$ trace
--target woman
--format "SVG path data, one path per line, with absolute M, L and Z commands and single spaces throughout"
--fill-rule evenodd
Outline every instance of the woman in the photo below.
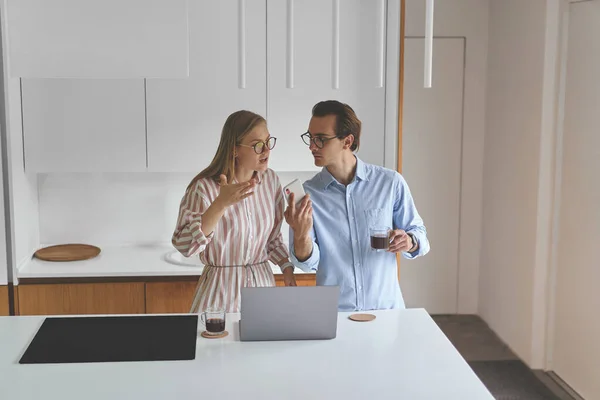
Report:
M 268 158 L 277 138 L 270 137 L 264 118 L 251 112 L 242 110 L 231 114 L 225 122 L 217 151 L 210 165 L 194 178 L 188 186 L 181 202 L 177 225 L 171 240 L 176 249 L 188 258 L 198 254 L 205 267 L 196 289 L 190 312 L 195 313 L 204 311 L 208 307 L 224 308 L 228 312 L 240 312 L 240 291 L 242 287 L 275 286 L 274 276 L 268 260 L 280 266 L 286 286 L 295 286 L 294 267 L 289 261 L 289 254 L 280 232 L 282 224 L 285 203 L 280 182 L 276 174 L 268 168 Z

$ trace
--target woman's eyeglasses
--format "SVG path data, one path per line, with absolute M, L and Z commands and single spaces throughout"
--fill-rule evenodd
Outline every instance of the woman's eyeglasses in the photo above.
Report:
M 277 139 L 276 137 L 270 137 L 266 142 L 264 141 L 259 141 L 253 145 L 238 144 L 240 145 L 238 146 L 253 148 L 256 154 L 261 154 L 264 152 L 265 147 L 268 147 L 270 151 L 274 148 L 276 143 Z
M 338 136 L 326 137 L 320 136 L 312 137 L 309 132 L 307 132 L 303 134 L 302 133 L 301 137 L 303 141 L 306 145 L 310 146 L 311 142 L 315 144 L 319 149 L 323 149 L 325 142 L 336 138 Z

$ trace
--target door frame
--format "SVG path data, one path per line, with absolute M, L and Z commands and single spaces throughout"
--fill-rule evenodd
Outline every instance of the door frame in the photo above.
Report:
M 400 9 L 400 18 L 399 63 L 399 76 L 398 78 L 399 82 L 398 105 L 398 123 L 397 146 L 397 163 L 396 168 L 399 173 L 402 173 L 402 166 L 403 122 L 404 76 L 404 60 L 405 26 L 405 18 L 406 0 L 401 0 Z M 401 267 L 401 258 L 399 253 L 396 254 L 397 266 L 397 272 L 398 278 L 400 281 Z

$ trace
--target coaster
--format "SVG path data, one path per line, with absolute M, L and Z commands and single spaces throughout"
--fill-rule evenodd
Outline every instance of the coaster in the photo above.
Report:
M 375 315 L 371 314 L 353 314 L 349 316 L 349 319 L 359 322 L 368 322 L 373 320 L 377 317 Z
M 202 337 L 209 339 L 213 339 L 222 338 L 228 336 L 228 331 L 225 331 L 219 335 L 210 335 L 205 332 L 207 331 L 203 331 L 201 334 Z

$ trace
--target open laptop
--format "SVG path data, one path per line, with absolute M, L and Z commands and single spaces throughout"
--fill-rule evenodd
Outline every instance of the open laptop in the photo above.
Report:
M 336 337 L 337 327 L 339 292 L 339 286 L 299 286 L 297 287 L 254 287 L 241 289 L 241 304 L 240 337 L 241 341 L 311 340 L 326 339 L 332 339 Z

